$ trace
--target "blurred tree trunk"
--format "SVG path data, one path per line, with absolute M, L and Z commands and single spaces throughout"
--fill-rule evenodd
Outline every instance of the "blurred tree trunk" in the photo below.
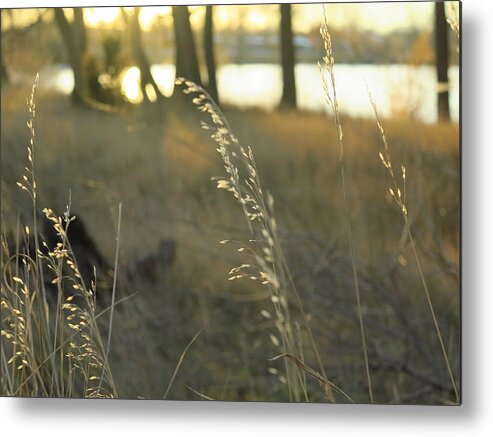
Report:
M 74 15 L 74 19 L 73 23 L 74 29 L 74 33 L 79 43 L 80 47 L 80 51 L 84 54 L 87 50 L 87 33 L 84 20 L 83 12 L 83 8 L 73 8 Z
M 240 8 L 239 12 L 238 17 L 239 24 L 236 33 L 236 40 L 237 52 L 235 58 L 235 64 L 243 64 L 245 60 L 245 45 L 246 47 L 245 38 L 245 26 L 244 24 L 246 20 L 246 12 L 244 8 Z
M 435 47 L 436 63 L 438 87 L 438 119 L 446 121 L 450 120 L 448 77 L 449 52 L 448 43 L 448 25 L 445 14 L 444 2 L 435 2 Z
M 1 71 L 0 80 L 1 86 L 7 85 L 9 81 L 9 77 L 5 62 L 4 61 L 4 54 L 2 45 L 4 44 L 4 40 L 2 36 L 1 38 L 0 43 L 0 59 Z M 0 34 L 3 34 L 2 30 L 3 31 L 2 27 L 3 23 L 2 10 L 0 10 Z
M 6 9 L 0 10 L 0 24 L 1 42 L 0 59 L 1 67 L 0 76 L 3 84 L 7 84 L 10 78 L 5 60 L 5 54 L 8 48 L 13 49 L 10 46 L 12 39 L 21 39 L 27 35 L 41 23 L 43 22 L 43 18 L 50 8 L 37 9 L 37 15 L 36 19 L 28 24 L 16 25 L 14 16 L 13 9 Z M 4 24 L 3 20 L 5 13 L 8 17 L 11 24 L 8 28 L 3 28 Z
M 55 21 L 65 44 L 67 51 L 68 59 L 74 74 L 74 88 L 72 92 L 72 98 L 74 103 L 81 104 L 85 103 L 88 93 L 87 94 L 88 85 L 84 65 L 85 54 L 87 47 L 87 42 L 86 31 L 83 16 L 83 10 L 80 8 L 73 8 L 74 14 L 74 19 L 73 23 L 69 23 L 62 8 L 54 8 L 54 13 Z
M 7 85 L 9 82 L 9 78 L 8 71 L 5 64 L 4 60 L 3 51 L 0 46 L 1 74 L 0 78 L 1 84 L 2 86 Z
M 280 4 L 280 11 L 281 15 L 280 30 L 281 58 L 283 82 L 283 91 L 280 106 L 286 108 L 296 108 L 296 95 L 295 74 L 294 70 L 295 66 L 295 52 L 293 38 L 291 12 L 291 4 Z
M 134 7 L 133 13 L 125 20 L 128 24 L 129 35 L 132 53 L 135 62 L 140 71 L 140 87 L 145 101 L 150 102 L 154 100 L 154 98 L 149 96 L 150 92 L 148 87 L 151 87 L 155 94 L 155 99 L 159 100 L 163 100 L 164 96 L 160 91 L 152 75 L 148 59 L 142 44 L 142 35 L 139 19 L 141 7 Z M 123 7 L 121 12 L 125 14 Z
M 201 82 L 197 54 L 189 17 L 189 11 L 187 6 L 173 6 L 172 11 L 174 23 L 176 54 L 176 77 L 183 77 L 196 83 L 202 86 Z
M 213 19 L 213 5 L 207 5 L 206 8 L 204 31 L 204 48 L 208 77 L 208 84 L 207 89 L 213 99 L 219 104 L 216 74 L 216 67 L 213 37 L 214 28 Z

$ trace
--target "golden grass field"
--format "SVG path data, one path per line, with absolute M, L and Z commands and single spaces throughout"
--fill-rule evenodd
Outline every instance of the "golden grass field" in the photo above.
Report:
M 219 244 L 223 240 L 247 241 L 250 237 L 240 207 L 230 193 L 217 189 L 212 177 L 224 175 L 223 164 L 208 131 L 200 129 L 200 115 L 189 101 L 170 101 L 161 118 L 146 107 L 130 107 L 118 113 L 102 113 L 72 106 L 67 98 L 42 93 L 37 96 L 35 158 L 39 213 L 46 206 L 61 216 L 70 197 L 72 212 L 82 220 L 108 264 L 114 264 L 118 223 L 118 205 L 122 205 L 116 298 L 133 296 L 115 307 L 109 363 L 120 398 L 162 398 L 173 378 L 167 399 L 199 399 L 289 401 L 281 360 L 268 361 L 280 353 L 272 337 L 278 334 L 274 318 L 265 318 L 272 305 L 267 291 L 259 282 L 246 279 L 228 281 L 228 271 L 249 259 L 236 244 Z M 263 189 L 272 194 L 279 238 L 292 279 L 304 304 L 305 318 L 297 310 L 292 311 L 293 327 L 308 321 L 328 378 L 356 402 L 368 402 L 368 398 L 347 236 L 347 222 L 341 185 L 337 132 L 329 115 L 303 112 L 273 112 L 227 108 L 223 110 L 241 144 L 252 147 Z M 403 219 L 389 192 L 389 178 L 378 154 L 384 149 L 375 120 L 342 117 L 344 156 L 355 264 L 357 268 L 374 396 L 378 403 L 454 403 L 453 393 L 422 288 L 422 283 L 404 228 Z M 394 164 L 406 166 L 408 217 L 454 376 L 460 381 L 460 298 L 459 287 L 460 170 L 458 125 L 447 123 L 430 125 L 406 118 L 384 120 Z M 30 90 L 10 89 L 2 93 L 2 215 L 4 232 L 15 232 L 17 220 L 32 227 L 32 205 L 28 195 L 15 186 L 25 170 L 30 133 L 25 124 L 29 117 L 24 101 Z M 129 277 L 133 265 L 156 251 L 160 240 L 173 238 L 176 242 L 176 261 L 150 281 Z M 324 402 L 328 399 L 317 381 L 304 372 L 308 400 Z M 302 328 L 299 354 L 310 367 L 317 370 L 317 361 Z M 188 350 L 174 378 L 173 373 L 187 344 L 200 329 L 204 329 Z M 109 324 L 107 314 L 99 319 L 104 337 Z M 345 397 L 335 392 L 333 400 L 347 402 Z

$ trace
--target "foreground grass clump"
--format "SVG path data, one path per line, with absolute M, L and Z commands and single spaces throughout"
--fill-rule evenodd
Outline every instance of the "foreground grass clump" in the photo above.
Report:
M 1 269 L 2 273 L 1 314 L 1 384 L 2 394 L 8 396 L 114 398 L 117 394 L 97 321 L 95 298 L 95 281 L 88 285 L 84 283 L 68 238 L 70 223 L 77 218 L 71 216 L 69 206 L 61 218 L 48 209 L 42 210 L 59 239 L 55 247 L 49 247 L 42 238 L 38 229 L 37 190 L 35 175 L 35 117 L 36 109 L 34 97 L 38 79 L 37 77 L 28 103 L 31 117 L 28 123 L 31 139 L 28 149 L 28 164 L 21 182 L 17 184 L 20 189 L 27 192 L 32 202 L 33 228 L 18 225 L 14 241 L 9 242 L 6 234 L 2 233 L 2 246 Z M 15 247 L 15 253 L 9 252 Z
M 2 296 L 2 338 L 1 342 L 2 364 L 2 393 L 7 396 L 113 398 L 118 396 L 108 363 L 96 312 L 94 282 L 87 288 L 82 280 L 68 238 L 69 223 L 75 219 L 68 209 L 61 218 L 54 215 L 50 209 L 45 211 L 61 239 L 55 248 L 49 248 L 41 242 L 33 245 L 34 254 L 29 249 L 30 230 L 27 226 L 22 232 L 18 251 L 11 255 L 6 239 L 2 236 L 2 269 L 3 273 Z M 47 277 L 53 277 L 51 283 L 45 283 Z M 66 289 L 71 289 L 70 294 L 66 295 Z

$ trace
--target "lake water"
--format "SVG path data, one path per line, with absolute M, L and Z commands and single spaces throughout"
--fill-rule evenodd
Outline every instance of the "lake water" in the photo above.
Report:
M 341 112 L 354 116 L 368 117 L 373 115 L 366 88 L 367 84 L 382 116 L 388 116 L 397 114 L 412 115 L 426 122 L 436 122 L 436 88 L 435 69 L 430 66 L 415 67 L 406 65 L 348 65 L 340 64 L 335 66 L 336 87 Z M 280 65 L 268 64 L 244 64 L 240 65 L 223 65 L 218 68 L 218 84 L 220 98 L 222 102 L 242 107 L 259 107 L 272 110 L 279 104 L 282 91 L 282 78 Z M 327 110 L 318 66 L 313 64 L 298 64 L 295 71 L 297 90 L 298 106 L 302 109 L 321 111 Z M 60 65 L 47 67 L 41 72 L 40 87 L 69 94 L 73 86 L 73 77 L 71 69 L 67 66 Z M 172 93 L 175 73 L 174 65 L 152 65 L 152 72 L 157 83 L 164 94 L 168 96 Z M 454 66 L 449 68 L 450 90 L 450 106 L 452 119 L 458 122 L 459 112 L 459 68 Z M 130 100 L 137 102 L 142 98 L 138 85 L 139 71 L 135 66 L 127 70 L 122 79 L 124 91 Z

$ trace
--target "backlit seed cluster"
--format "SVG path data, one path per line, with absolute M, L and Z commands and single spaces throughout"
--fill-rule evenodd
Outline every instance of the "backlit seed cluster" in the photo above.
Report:
M 178 86 L 184 86 L 183 93 L 193 95 L 192 101 L 200 112 L 207 114 L 209 121 L 201 123 L 203 129 L 211 132 L 211 137 L 216 144 L 216 149 L 222 160 L 226 176 L 214 178 L 218 188 L 230 192 L 241 206 L 252 238 L 246 242 L 223 240 L 221 244 L 232 243 L 240 245 L 237 250 L 246 254 L 253 262 L 244 263 L 232 269 L 229 273 L 229 280 L 244 278 L 259 282 L 268 287 L 276 316 L 275 321 L 281 340 L 271 333 L 270 337 L 274 345 L 287 353 L 293 346 L 295 342 L 290 320 L 288 300 L 288 282 L 285 261 L 277 234 L 277 225 L 273 214 L 274 201 L 271 194 L 263 191 L 252 149 L 241 145 L 231 129 L 222 111 L 206 91 L 194 82 L 180 78 L 175 81 Z M 261 314 L 268 319 L 272 315 L 264 309 Z

